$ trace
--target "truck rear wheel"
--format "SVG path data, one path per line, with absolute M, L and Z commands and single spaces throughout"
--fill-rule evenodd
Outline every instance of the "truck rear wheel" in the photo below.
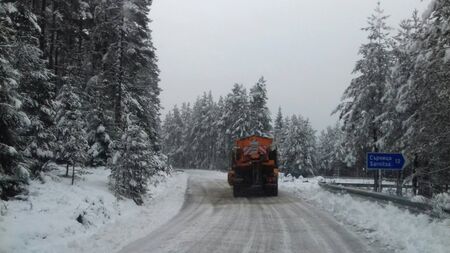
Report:
M 240 188 L 238 185 L 234 185 L 233 188 L 233 196 L 236 197 L 240 197 L 242 194 L 241 186 Z
M 266 195 L 269 196 L 278 196 L 278 186 L 270 186 L 272 187 L 268 187 L 266 190 Z
M 276 186 L 273 188 L 273 191 L 272 194 L 273 192 L 272 196 L 278 196 L 278 186 Z

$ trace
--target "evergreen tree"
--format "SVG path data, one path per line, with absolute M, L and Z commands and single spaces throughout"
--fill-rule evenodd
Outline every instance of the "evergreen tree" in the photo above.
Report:
M 293 115 L 290 120 L 287 129 L 287 135 L 283 146 L 282 153 L 283 173 L 290 174 L 296 177 L 301 176 L 315 175 L 315 146 L 316 148 L 315 132 L 312 128 L 308 120 L 300 116 Z
M 328 127 L 320 133 L 318 140 L 317 151 L 317 162 L 318 169 L 322 175 L 331 176 L 341 176 L 345 175 L 349 176 L 353 175 L 348 173 L 346 165 L 343 159 L 345 152 L 343 152 L 341 141 L 342 141 L 342 134 L 341 125 L 337 124 L 332 127 Z
M 390 72 L 390 67 L 392 66 L 391 43 L 388 36 L 390 28 L 386 24 L 387 15 L 386 17 L 382 11 L 379 2 L 374 14 L 368 18 L 368 27 L 362 29 L 369 32 L 368 38 L 369 42 L 360 47 L 359 54 L 363 57 L 357 62 L 353 73 L 360 74 L 351 81 L 350 86 L 346 89 L 342 98 L 342 103 L 337 107 L 336 111 L 340 113 L 340 119 L 342 119 L 346 142 L 350 144 L 353 153 L 356 159 L 355 168 L 362 168 L 364 165 L 365 153 L 369 151 L 379 151 L 379 140 L 382 135 L 378 120 L 383 111 L 383 103 L 382 99 Z M 375 181 L 378 177 L 375 174 Z
M 242 86 L 244 85 L 235 84 L 233 88 L 231 93 L 227 95 L 225 103 L 227 109 L 225 116 L 226 123 L 229 127 L 227 132 L 230 134 L 230 140 L 232 141 L 244 137 L 249 136 L 251 132 L 250 119 L 249 100 L 246 89 Z
M 275 144 L 278 146 L 279 144 L 283 142 L 282 134 L 284 126 L 282 110 L 281 111 L 281 107 L 279 107 L 278 110 L 275 121 L 274 126 L 273 132 Z
M 448 112 L 450 108 L 450 88 L 449 54 L 450 41 L 447 29 L 441 29 L 449 26 L 450 15 L 448 11 L 450 7 L 450 2 L 445 0 L 438 0 L 433 2 L 429 12 L 425 17 L 425 22 L 416 39 L 411 42 L 414 66 L 411 76 L 407 84 L 399 91 L 399 104 L 403 111 L 409 113 L 408 118 L 404 123 L 405 133 L 403 140 L 411 155 L 416 169 L 415 176 L 419 177 L 419 195 L 431 196 L 433 192 L 441 192 L 448 184 L 450 177 L 450 172 L 449 168 L 450 160 L 448 156 L 450 139 L 447 129 L 450 121 Z
M 192 166 L 196 168 L 210 168 L 212 165 L 212 157 L 215 152 L 214 141 L 216 136 L 213 123 L 214 123 L 215 104 L 210 92 L 208 96 L 205 92 L 202 97 L 199 97 L 194 105 L 191 124 L 190 138 L 190 149 L 192 152 Z
M 14 2 L 1 2 L 0 5 L 0 105 L 0 195 L 1 199 L 6 199 L 22 191 L 23 184 L 27 182 L 29 176 L 28 172 L 21 164 L 21 155 L 18 146 L 18 138 L 19 130 L 24 128 L 30 125 L 30 121 L 26 115 L 21 109 L 22 104 L 21 100 L 22 98 L 18 93 L 18 83 L 21 77 L 21 73 L 17 69 L 14 64 L 14 48 L 17 42 L 17 28 L 13 16 L 17 15 L 18 9 Z
M 66 175 L 68 175 L 68 169 L 69 165 L 75 166 L 79 165 L 83 165 L 87 157 L 88 143 L 86 139 L 85 125 L 83 116 L 81 110 L 81 101 L 80 97 L 72 86 L 68 79 L 67 82 L 62 88 L 57 98 L 57 100 L 60 105 L 57 111 L 56 120 L 56 124 L 58 131 L 58 140 L 57 159 L 62 162 L 66 163 L 67 168 Z
M 382 100 L 383 102 L 383 113 L 377 118 L 380 125 L 381 135 L 378 142 L 380 149 L 386 152 L 402 152 L 410 157 L 415 156 L 409 152 L 404 139 L 405 127 L 404 123 L 408 118 L 416 109 L 410 108 L 406 110 L 407 106 L 402 105 L 405 101 L 401 94 L 405 92 L 411 87 L 409 81 L 414 70 L 415 53 L 411 46 L 411 42 L 417 38 L 421 29 L 422 24 L 416 9 L 410 19 L 405 20 L 400 23 L 400 29 L 398 33 L 394 38 L 395 44 L 393 48 L 394 65 L 390 76 L 388 80 Z M 400 172 L 384 172 L 389 176 L 397 175 L 398 185 L 403 184 L 402 180 L 405 173 L 411 174 L 409 166 Z M 405 98 L 409 103 L 415 101 L 414 97 Z
M 151 147 L 148 134 L 140 127 L 136 124 L 129 124 L 120 141 L 116 142 L 115 153 L 112 159 L 110 181 L 111 187 L 118 196 L 122 196 L 133 199 L 140 206 L 143 202 L 142 196 L 146 193 L 147 189 L 148 179 L 157 172 L 154 166 L 151 166 L 155 158 L 155 154 L 151 151 L 152 147 Z
M 291 121 L 291 117 L 287 116 L 286 115 L 282 122 L 283 127 L 281 132 L 280 133 L 280 139 L 278 142 L 278 154 L 279 154 L 278 158 L 278 162 L 279 166 L 282 171 L 285 169 L 286 159 L 288 154 L 287 153 L 287 139 L 290 132 Z
M 86 103 L 91 107 L 86 117 L 88 142 L 89 146 L 88 156 L 88 164 L 91 166 L 102 166 L 106 164 L 109 157 L 111 157 L 112 150 L 111 149 L 112 140 L 117 138 L 114 126 L 113 115 L 110 104 L 112 95 L 107 91 L 108 87 L 107 79 L 100 82 L 99 76 L 94 76 L 87 82 L 86 93 Z
M 402 104 L 414 101 L 415 97 L 404 98 L 402 94 L 407 91 L 410 87 L 409 81 L 414 70 L 414 53 L 411 49 L 411 42 L 417 39 L 419 31 L 421 30 L 421 22 L 416 9 L 413 14 L 412 18 L 401 22 L 399 32 L 395 38 L 395 45 L 393 49 L 393 55 L 395 59 L 393 70 L 388 80 L 383 98 L 383 113 L 378 117 L 382 130 L 382 135 L 379 142 L 381 148 L 388 152 L 398 152 L 405 149 L 404 142 L 402 141 L 405 130 L 403 124 L 416 108 L 414 110 L 404 111 L 408 107 Z
M 232 145 L 230 135 L 227 133 L 228 127 L 226 124 L 226 119 L 224 116 L 227 110 L 225 105 L 225 101 L 223 97 L 220 97 L 217 103 L 216 110 L 215 120 L 214 125 L 214 131 L 216 131 L 217 137 L 215 144 L 215 161 L 214 163 L 217 169 L 222 169 L 224 170 L 229 168 L 230 164 L 230 157 L 228 156 L 231 145 Z
M 102 166 L 106 165 L 107 160 L 110 156 L 111 148 L 111 143 L 112 145 L 111 139 L 104 126 L 100 122 L 96 130 L 97 131 L 91 131 L 88 135 L 88 139 L 89 149 L 87 153 L 89 157 L 88 163 L 92 166 Z
M 176 106 L 166 115 L 162 129 L 163 130 L 162 134 L 163 148 L 163 152 L 169 157 L 170 165 L 175 167 L 180 168 L 184 166 L 183 161 L 184 156 L 183 149 L 185 144 L 184 142 L 183 131 L 186 126 L 184 124 L 181 113 L 177 106 Z
M 103 27 L 108 33 L 111 42 L 108 47 L 102 58 L 103 68 L 102 76 L 107 78 L 112 94 L 114 116 L 114 120 L 117 128 L 124 129 L 126 120 L 125 116 L 131 111 L 135 114 L 144 118 L 142 127 L 146 130 L 155 143 L 156 141 L 156 127 L 159 123 L 159 101 L 156 97 L 160 94 L 157 86 L 158 78 L 158 71 L 153 47 L 151 43 L 151 35 L 148 26 L 150 21 L 148 17 L 150 1 L 146 0 L 141 0 L 131 1 L 121 0 L 112 2 L 106 9 L 110 10 L 107 14 L 108 22 L 104 22 Z M 146 108 L 146 106 L 151 106 L 154 108 Z M 154 123 L 156 125 L 146 125 Z
M 39 172 L 42 168 L 43 164 L 53 158 L 53 152 L 55 137 L 52 132 L 54 125 L 53 121 L 55 114 L 53 103 L 55 88 L 54 84 L 51 82 L 52 74 L 46 67 L 45 63 L 42 59 L 42 53 L 38 46 L 39 28 L 37 24 L 37 17 L 33 14 L 27 1 L 17 1 L 17 10 L 11 18 L 17 27 L 16 42 L 13 48 L 15 57 L 14 62 L 15 67 L 21 74 L 19 82 L 19 91 L 22 96 L 23 105 L 22 108 L 30 118 L 31 124 L 28 128 L 24 129 L 22 141 L 25 150 L 24 154 L 28 157 L 27 162 L 27 166 L 35 173 Z
M 184 157 L 182 161 L 183 167 L 187 167 L 190 161 L 192 160 L 188 157 L 191 151 L 188 146 L 191 140 L 189 138 L 189 134 L 191 130 L 192 124 L 191 125 L 192 117 L 192 109 L 190 103 L 183 103 L 181 110 L 181 116 L 183 124 L 186 127 L 182 129 L 182 138 L 184 141 L 184 146 L 182 146 Z
M 105 68 L 104 75 L 114 77 L 110 79 L 112 87 L 114 106 L 114 121 L 119 132 L 125 129 L 121 142 L 125 142 L 123 147 L 120 142 L 115 145 L 117 150 L 121 154 L 122 160 L 111 164 L 114 175 L 111 176 L 113 187 L 119 195 L 131 197 L 135 200 L 137 204 L 141 204 L 141 197 L 145 192 L 146 181 L 157 171 L 168 170 L 165 165 L 166 159 L 160 152 L 159 138 L 160 122 L 159 117 L 160 103 L 158 98 L 160 91 L 158 86 L 159 78 L 159 71 L 156 64 L 156 58 L 153 46 L 151 42 L 151 32 L 148 26 L 149 22 L 148 14 L 151 1 L 145 0 L 137 0 L 135 1 L 118 1 L 113 4 L 117 11 L 112 14 L 111 26 L 114 42 L 109 47 L 103 58 L 103 63 Z
M 250 122 L 250 129 L 251 133 L 257 135 L 266 136 L 270 134 L 269 132 L 271 129 L 271 119 L 269 110 L 267 107 L 267 96 L 266 81 L 262 76 L 258 81 L 250 90 L 250 100 L 249 104 Z

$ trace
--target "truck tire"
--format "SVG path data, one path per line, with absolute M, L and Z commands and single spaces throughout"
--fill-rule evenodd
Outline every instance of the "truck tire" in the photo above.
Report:
M 233 196 L 236 197 L 240 197 L 242 194 L 240 187 L 236 185 L 234 185 L 233 188 Z
M 272 196 L 278 196 L 278 186 L 274 186 L 276 187 L 273 187 Z
M 266 195 L 269 196 L 278 196 L 278 186 L 270 186 L 272 187 L 268 187 L 266 190 Z

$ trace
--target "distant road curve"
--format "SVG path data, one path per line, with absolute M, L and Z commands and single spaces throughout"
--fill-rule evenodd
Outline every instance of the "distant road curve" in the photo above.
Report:
M 358 235 L 348 230 L 337 222 L 329 215 L 306 203 L 302 200 L 281 191 L 278 197 L 268 197 L 234 198 L 223 174 L 213 172 L 196 170 L 192 171 L 186 170 L 190 177 L 184 205 L 179 214 L 163 226 L 144 237 L 124 247 L 120 253 L 140 253 L 167 252 L 180 253 L 184 252 L 201 253 L 260 252 L 343 253 L 379 252 L 374 250 Z

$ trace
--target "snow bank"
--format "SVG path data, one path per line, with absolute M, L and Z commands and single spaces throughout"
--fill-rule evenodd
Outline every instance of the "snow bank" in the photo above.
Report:
M 36 181 L 32 181 L 29 188 L 30 192 L 27 201 L 12 201 L 0 203 L 2 210 L 0 218 L 0 252 L 49 252 L 114 252 L 131 242 L 146 235 L 176 215 L 182 206 L 187 183 L 187 175 L 183 173 L 176 173 L 171 177 L 159 176 L 156 180 L 160 181 L 159 185 L 150 187 L 149 194 L 143 206 L 137 206 L 133 201 L 125 199 L 117 201 L 114 195 L 108 190 L 107 179 L 109 171 L 102 168 L 90 169 L 85 170 L 87 174 L 83 174 L 81 178 L 77 178 L 75 185 L 70 185 L 70 178 L 59 177 L 66 171 L 63 167 L 44 176 L 45 184 Z
M 414 214 L 392 205 L 384 205 L 352 196 L 348 194 L 336 194 L 328 192 L 320 188 L 317 183 L 318 178 L 308 179 L 294 179 L 290 177 L 280 177 L 280 188 L 285 191 L 291 192 L 331 213 L 340 221 L 346 224 L 353 226 L 364 234 L 369 241 L 384 244 L 391 252 L 420 253 L 442 253 L 449 252 L 450 246 L 450 220 L 433 220 L 428 215 Z
M 450 210 L 450 194 L 446 193 L 442 193 L 434 196 L 431 202 L 431 204 L 435 207 Z

